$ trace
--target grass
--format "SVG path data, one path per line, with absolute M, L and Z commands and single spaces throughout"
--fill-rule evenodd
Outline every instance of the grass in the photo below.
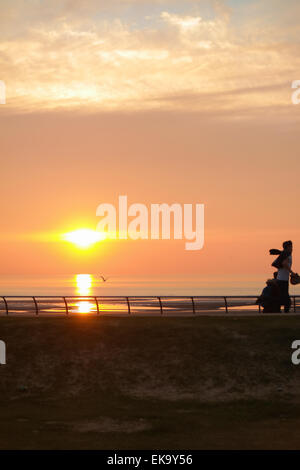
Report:
M 82 316 L 70 318 L 0 318 L 0 338 L 7 344 L 7 365 L 0 367 L 0 449 L 9 449 L 237 449 L 299 449 L 298 431 L 300 423 L 300 367 L 291 364 L 291 342 L 300 338 L 300 318 L 285 316 L 240 317 L 138 318 L 95 318 Z

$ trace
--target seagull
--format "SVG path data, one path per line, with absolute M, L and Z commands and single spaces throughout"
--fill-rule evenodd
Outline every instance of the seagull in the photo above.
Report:
M 104 283 L 105 282 L 110 278 L 103 278 L 105 277 L 101 275 L 100 277 Z

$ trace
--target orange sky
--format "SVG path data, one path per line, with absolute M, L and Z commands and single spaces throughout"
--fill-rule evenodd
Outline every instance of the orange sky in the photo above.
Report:
M 298 219 L 299 183 L 299 139 L 300 107 L 291 104 L 291 82 L 299 78 L 299 49 L 296 20 L 300 4 L 291 0 L 287 10 L 278 2 L 217 1 L 157 2 L 112 2 L 108 9 L 103 2 L 87 1 L 44 2 L 46 6 L 37 7 L 34 1 L 3 0 L 1 4 L 0 35 L 0 78 L 6 82 L 8 104 L 0 106 L 1 179 L 1 231 L 0 238 L 0 274 L 92 272 L 100 270 L 112 274 L 230 273 L 238 275 L 271 271 L 267 250 L 290 238 L 295 242 L 295 262 L 299 267 L 300 227 Z M 65 243 L 52 240 L 51 235 L 82 227 L 96 228 L 96 208 L 101 202 L 116 203 L 119 194 L 127 194 L 129 203 L 205 203 L 205 247 L 199 252 L 185 252 L 184 241 L 104 241 L 85 252 Z

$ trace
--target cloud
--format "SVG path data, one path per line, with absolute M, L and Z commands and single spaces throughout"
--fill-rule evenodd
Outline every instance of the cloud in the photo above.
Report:
M 185 16 L 175 15 L 177 14 L 171 14 L 166 11 L 165 11 L 161 13 L 161 18 L 165 20 L 167 22 L 173 25 L 177 26 L 184 31 L 189 30 L 191 30 L 197 28 L 202 20 L 201 17 Z
M 94 15 L 105 2 L 73 0 L 43 2 L 44 7 L 38 13 L 33 7 L 41 4 L 36 0 L 13 0 L 9 3 L 4 0 L 5 6 L 1 22 L 6 27 L 27 6 L 25 18 L 14 33 L 3 33 L 0 45 L 0 70 L 7 87 L 7 109 L 26 110 L 64 108 L 79 108 L 86 111 L 101 110 L 179 109 L 236 112 L 247 109 L 282 107 L 290 104 L 289 90 L 291 81 L 297 78 L 294 73 L 300 65 L 296 44 L 288 40 L 288 34 L 284 27 L 276 36 L 270 27 L 263 32 L 256 20 L 246 21 L 241 33 L 241 25 L 232 21 L 235 11 L 230 10 L 223 1 L 199 2 L 197 9 L 190 7 L 190 11 L 183 12 L 173 11 L 177 4 L 171 1 L 155 2 L 163 8 L 153 14 L 149 23 L 142 16 L 138 17 Z M 209 17 L 201 14 L 201 6 L 205 3 L 214 6 L 214 14 Z M 113 1 L 112 6 L 133 5 L 132 1 Z M 286 83 L 286 90 L 281 86 Z

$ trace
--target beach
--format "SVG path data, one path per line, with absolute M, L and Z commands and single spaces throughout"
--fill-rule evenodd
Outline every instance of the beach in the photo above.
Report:
M 300 417 L 299 387 L 300 383 L 299 369 L 291 363 L 291 345 L 293 340 L 300 337 L 300 319 L 295 317 L 277 317 L 264 315 L 260 317 L 235 317 L 143 318 L 79 317 L 45 318 L 41 321 L 34 318 L 0 318 L 1 338 L 7 345 L 7 364 L 0 367 L 0 403 L 1 409 L 0 448 L 5 449 L 210 449 L 286 449 L 297 448 Z

